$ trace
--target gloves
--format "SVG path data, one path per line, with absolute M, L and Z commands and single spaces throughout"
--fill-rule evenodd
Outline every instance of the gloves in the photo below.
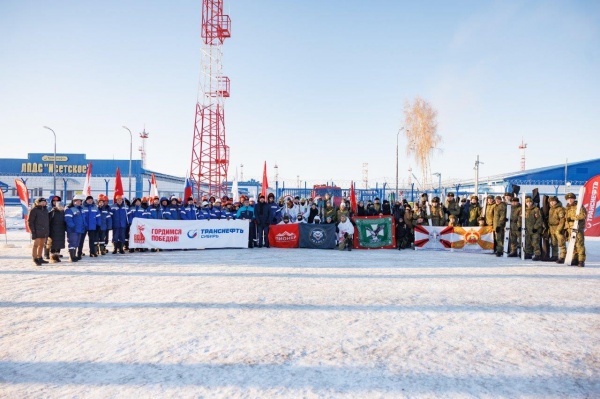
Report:
M 505 218 L 504 221 L 505 223 L 508 222 L 508 218 Z
M 348 232 L 344 233 L 344 238 L 348 238 L 348 233 L 346 233 Z
M 496 233 L 501 233 L 502 229 L 501 227 L 496 227 Z
M 532 228 L 532 233 L 534 233 L 534 234 L 538 232 L 538 230 L 534 228 L 533 230 Z
M 519 232 L 522 232 L 522 228 L 520 226 L 518 229 Z

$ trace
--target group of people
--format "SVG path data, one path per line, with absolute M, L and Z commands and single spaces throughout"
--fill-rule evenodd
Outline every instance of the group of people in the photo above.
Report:
M 258 201 L 243 195 L 238 203 L 227 197 L 202 197 L 199 202 L 191 196 L 184 201 L 175 197 L 134 198 L 131 202 L 117 194 L 111 206 L 107 196 L 100 194 L 96 200 L 91 196 L 75 195 L 66 207 L 59 196 L 52 197 L 49 208 L 45 198 L 38 198 L 30 212 L 28 222 L 33 241 L 33 262 L 39 266 L 49 262 L 60 262 L 60 251 L 67 246 L 71 263 L 82 259 L 84 242 L 87 236 L 90 257 L 108 254 L 109 232 L 112 231 L 113 254 L 135 251 L 128 246 L 129 228 L 134 218 L 177 220 L 241 219 L 250 222 L 249 247 L 269 248 L 268 234 L 271 225 L 293 223 L 335 224 L 338 235 L 338 249 L 351 251 L 354 228 L 352 216 L 393 216 L 395 222 L 397 250 L 413 248 L 415 225 L 450 226 L 493 226 L 495 255 L 503 256 L 506 223 L 510 220 L 508 257 L 518 256 L 518 250 L 524 250 L 526 259 L 542 260 L 541 244 L 543 235 L 549 240 L 550 246 L 546 259 L 564 264 L 566 252 L 566 238 L 576 220 L 585 220 L 585 207 L 577 215 L 575 194 L 566 194 L 567 207 L 563 207 L 557 197 L 550 197 L 549 215 L 543 215 L 530 196 L 526 197 L 525 226 L 522 226 L 522 208 L 518 197 L 510 193 L 500 196 L 487 196 L 482 207 L 477 195 L 457 200 L 451 191 L 443 204 L 438 196 L 430 199 L 424 194 L 412 205 L 405 200 L 391 204 L 389 200 L 358 201 L 353 211 L 349 198 L 339 198 L 337 206 L 328 194 L 321 198 L 280 197 L 276 203 L 274 194 L 259 195 Z M 583 231 L 579 231 L 576 236 L 574 265 L 585 266 L 585 249 Z M 525 228 L 525 243 L 521 246 L 521 233 Z M 512 211 L 506 214 L 509 203 Z

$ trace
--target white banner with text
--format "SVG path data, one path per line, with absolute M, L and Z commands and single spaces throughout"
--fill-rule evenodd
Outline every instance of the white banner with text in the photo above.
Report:
M 248 248 L 249 222 L 244 220 L 162 220 L 134 218 L 130 229 L 129 248 L 188 249 L 231 248 Z

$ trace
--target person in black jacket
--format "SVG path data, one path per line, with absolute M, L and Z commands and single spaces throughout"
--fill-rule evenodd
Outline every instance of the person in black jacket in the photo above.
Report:
M 47 209 L 47 203 L 45 198 L 38 198 L 35 202 L 29 214 L 28 221 L 28 226 L 30 230 L 33 242 L 32 256 L 34 264 L 38 266 L 49 263 L 42 258 L 44 245 L 49 233 L 49 215 Z
M 267 248 L 269 248 L 268 236 L 270 223 L 272 214 L 270 204 L 265 202 L 265 197 L 261 194 L 258 198 L 258 202 L 254 208 L 254 215 L 257 227 L 258 237 L 258 246 L 260 249 L 263 245 Z
M 65 248 L 66 223 L 65 218 L 64 207 L 59 198 L 57 201 L 52 201 L 53 207 L 49 214 L 49 231 L 50 253 L 51 253 L 50 260 L 51 263 L 55 263 L 60 262 L 60 251 Z

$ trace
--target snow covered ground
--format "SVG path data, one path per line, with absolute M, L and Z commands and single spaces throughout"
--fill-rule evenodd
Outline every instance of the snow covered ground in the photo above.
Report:
M 122 397 L 126 398 L 191 397 L 305 398 L 322 397 L 382 398 L 473 397 L 600 398 L 600 241 L 589 240 L 586 268 L 580 268 L 470 254 L 384 250 L 347 252 L 299 249 L 206 250 L 116 255 L 37 268 L 31 263 L 29 241 L 25 231 L 9 230 L 9 249 L 0 240 L 0 398 Z

